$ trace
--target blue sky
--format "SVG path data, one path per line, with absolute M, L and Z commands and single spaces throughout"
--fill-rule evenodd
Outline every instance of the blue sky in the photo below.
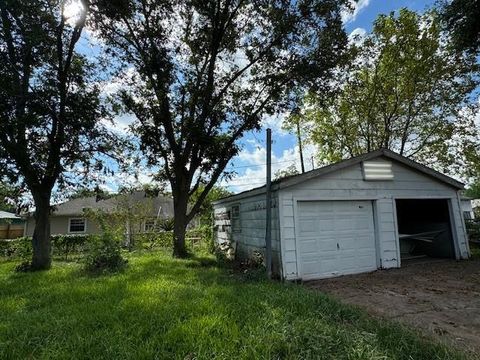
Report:
M 282 116 L 275 118 L 270 118 L 265 121 L 261 131 L 247 134 L 242 141 L 243 148 L 240 154 L 232 160 L 229 169 L 234 169 L 238 175 L 230 181 L 223 181 L 222 185 L 235 192 L 243 191 L 261 185 L 265 182 L 265 155 L 265 131 L 267 127 L 272 128 L 272 137 L 273 141 L 272 148 L 272 167 L 273 173 L 279 169 L 283 169 L 294 164 L 300 169 L 299 158 L 295 136 L 289 134 L 281 129 Z M 423 12 L 434 5 L 435 1 L 407 0 L 359 0 L 353 14 L 346 15 L 344 21 L 347 34 L 356 33 L 370 32 L 374 21 L 379 14 L 386 14 L 404 7 L 419 12 Z M 313 156 L 315 151 L 312 147 L 307 146 L 304 152 L 306 170 L 310 170 Z
M 273 133 L 272 156 L 272 172 L 294 165 L 300 170 L 298 150 L 295 137 L 282 129 L 283 115 L 266 118 L 260 131 L 248 133 L 241 141 L 242 150 L 228 165 L 227 170 L 234 170 L 237 174 L 233 179 L 220 181 L 221 185 L 227 187 L 230 191 L 239 192 L 265 184 L 266 157 L 265 144 L 265 131 L 267 127 L 271 128 Z M 344 15 L 344 23 L 347 34 L 370 32 L 374 21 L 379 14 L 386 14 L 404 7 L 420 12 L 423 12 L 434 5 L 435 0 L 358 0 L 354 13 Z M 125 185 L 135 186 L 139 183 L 147 183 L 151 180 L 148 170 L 142 170 L 138 180 L 129 175 L 120 173 L 106 180 L 104 187 L 114 191 L 120 186 Z M 312 169 L 312 160 L 315 150 L 312 146 L 305 146 L 304 155 L 307 170 Z M 131 116 L 124 115 L 118 118 L 117 127 L 128 125 L 132 120 Z M 82 50 L 89 55 L 96 53 L 95 45 L 86 47 L 82 44 Z M 106 91 L 115 91 L 114 84 L 112 88 Z

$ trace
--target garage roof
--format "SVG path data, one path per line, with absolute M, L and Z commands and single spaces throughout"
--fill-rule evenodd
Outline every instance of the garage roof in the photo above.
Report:
M 383 148 L 329 165 L 297 175 L 289 176 L 272 182 L 272 191 L 291 186 L 350 166 L 382 156 L 396 161 L 412 168 L 422 173 L 448 185 L 458 189 L 464 189 L 464 184 L 435 170 L 396 153 L 387 149 Z M 226 201 L 236 200 L 251 196 L 257 195 L 265 192 L 266 185 L 236 194 L 219 200 L 213 203 L 220 203 Z

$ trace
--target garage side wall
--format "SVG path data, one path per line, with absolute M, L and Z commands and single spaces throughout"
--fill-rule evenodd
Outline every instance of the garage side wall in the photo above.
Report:
M 242 199 L 235 201 L 227 201 L 214 205 L 214 233 L 216 245 L 227 242 L 232 244 L 236 251 L 235 256 L 237 260 L 246 260 L 255 257 L 255 253 L 258 252 L 265 256 L 266 213 L 266 205 L 265 194 Z M 280 253 L 280 243 L 278 207 L 278 197 L 276 191 L 272 195 L 272 253 L 273 271 L 276 275 L 282 276 L 281 270 Z M 232 207 L 239 206 L 239 224 L 236 232 L 232 227 Z
M 300 201 L 343 200 L 369 200 L 373 201 L 376 229 L 378 260 L 379 267 L 383 268 L 400 267 L 395 207 L 395 198 L 445 198 L 450 200 L 452 210 L 454 239 L 458 258 L 468 258 L 469 252 L 464 223 L 458 197 L 457 190 L 439 181 L 402 164 L 392 161 L 394 180 L 386 181 L 367 181 L 363 180 L 362 164 L 358 164 L 279 190 L 278 202 L 281 221 L 280 235 L 282 240 L 282 255 L 284 275 L 285 279 L 296 279 L 301 277 L 297 266 L 295 216 L 295 204 Z

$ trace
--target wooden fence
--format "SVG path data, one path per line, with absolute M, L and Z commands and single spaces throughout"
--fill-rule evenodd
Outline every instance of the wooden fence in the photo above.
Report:
M 22 224 L 2 224 L 4 225 L 0 225 L 0 239 L 13 239 L 18 238 L 24 236 L 24 225 Z

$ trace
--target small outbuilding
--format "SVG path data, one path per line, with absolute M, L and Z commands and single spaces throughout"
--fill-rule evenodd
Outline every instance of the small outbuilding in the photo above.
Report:
M 470 253 L 461 203 L 463 184 L 452 178 L 386 149 L 381 149 L 360 156 L 298 175 L 281 179 L 272 183 L 272 225 L 273 271 L 278 277 L 289 280 L 301 279 L 305 280 L 325 278 L 399 267 L 405 262 L 421 258 L 440 258 L 467 259 Z M 263 186 L 222 199 L 214 203 L 214 230 L 216 243 L 230 248 L 237 259 L 245 260 L 265 253 L 266 209 L 266 188 Z
M 24 220 L 19 216 L 15 214 L 8 212 L 4 211 L 0 211 L 0 239 L 12 239 L 24 236 Z

